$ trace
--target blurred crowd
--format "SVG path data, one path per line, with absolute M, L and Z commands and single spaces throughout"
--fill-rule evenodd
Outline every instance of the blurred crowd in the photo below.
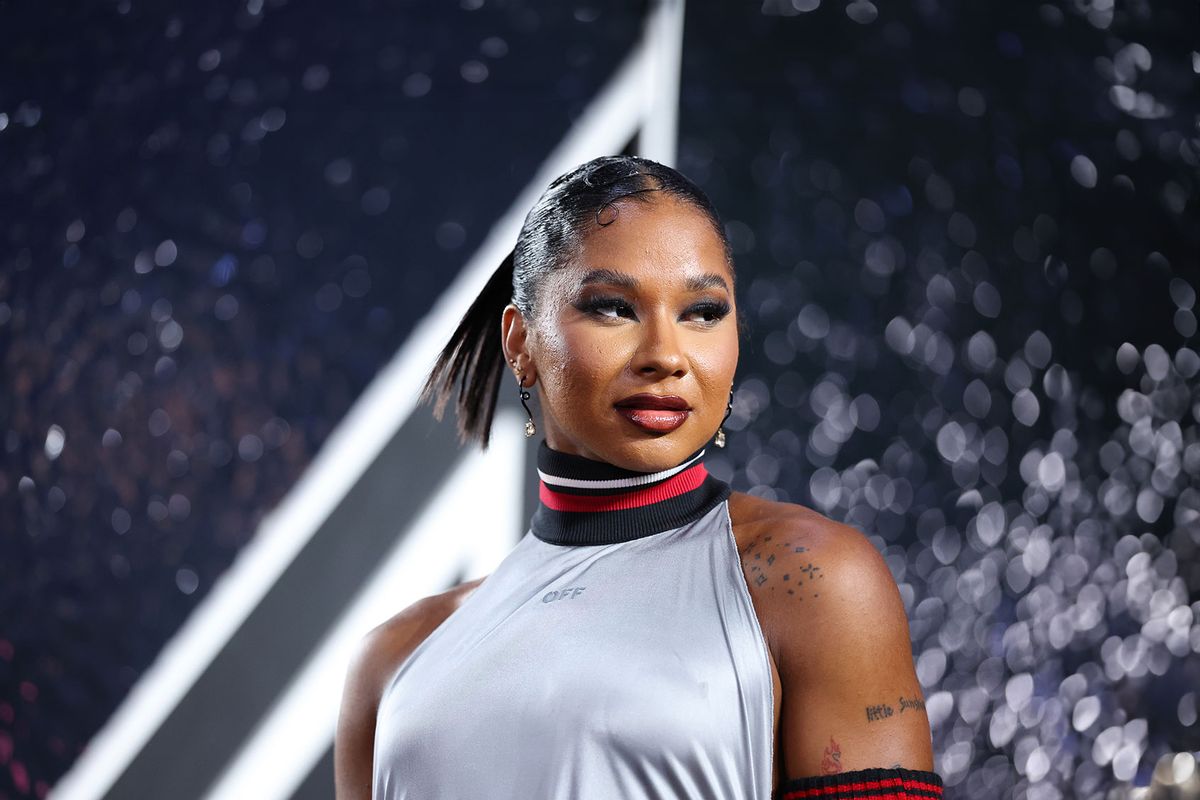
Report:
M 867 1 L 766 0 L 759 6 L 689 3 L 685 28 L 678 167 L 708 192 L 724 219 L 739 266 L 739 312 L 749 318 L 726 447 L 707 463 L 736 489 L 806 504 L 864 530 L 883 552 L 901 588 L 948 797 L 1101 798 L 1112 788 L 1193 781 L 1200 729 L 1200 378 L 1197 178 L 1195 21 L 1181 8 L 1073 1 L 988 6 L 925 0 L 893 9 Z M 310 1 L 250 0 L 230 11 L 116 1 L 70 9 L 4 8 L 10 44 L 0 59 L 0 436 L 0 797 L 44 796 L 301 472 L 350 405 L 449 281 L 639 35 L 644 6 L 462 1 L 456 8 L 409 2 L 382 14 L 366 0 L 330 10 Z

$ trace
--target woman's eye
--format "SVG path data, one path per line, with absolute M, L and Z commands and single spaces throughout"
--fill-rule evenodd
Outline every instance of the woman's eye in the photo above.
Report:
M 722 302 L 705 302 L 692 306 L 687 313 L 690 316 L 700 316 L 703 322 L 710 323 L 714 323 L 725 317 L 729 313 L 731 309 L 728 303 Z
M 610 319 L 625 317 L 636 319 L 632 305 L 622 299 L 613 297 L 600 297 L 583 301 L 576 307 L 583 312 Z M 714 324 L 730 313 L 731 308 L 728 303 L 721 301 L 712 301 L 694 304 L 683 313 L 685 319 L 698 318 L 703 324 Z
M 633 316 L 633 309 L 631 305 L 619 298 L 595 298 L 580 304 L 579 308 L 586 313 L 591 313 L 601 316 L 614 319 L 624 315 Z

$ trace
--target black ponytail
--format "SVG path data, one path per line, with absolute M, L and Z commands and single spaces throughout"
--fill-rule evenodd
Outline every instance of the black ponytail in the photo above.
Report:
M 521 312 L 527 325 L 535 324 L 539 314 L 539 289 L 551 271 L 571 261 L 585 235 L 616 220 L 618 200 L 651 203 L 658 192 L 688 203 L 705 214 L 722 243 L 731 274 L 735 273 L 732 252 L 720 218 L 703 191 L 683 175 L 668 166 L 638 156 L 603 156 L 584 163 L 554 180 L 526 216 L 515 245 L 460 322 L 450 340 L 442 350 L 422 389 L 419 403 L 435 400 L 434 415 L 440 420 L 457 384 L 457 423 L 461 442 L 476 439 L 486 450 L 498 395 L 503 360 L 501 324 L 504 309 L 511 301 Z
M 514 253 L 510 251 L 465 314 L 448 342 L 440 353 L 422 389 L 418 404 L 434 400 L 434 416 L 441 421 L 447 403 L 458 384 L 456 407 L 459 438 L 464 444 L 474 438 L 486 451 L 499 392 L 499 381 L 503 363 L 501 340 L 501 322 L 503 309 L 513 300 Z

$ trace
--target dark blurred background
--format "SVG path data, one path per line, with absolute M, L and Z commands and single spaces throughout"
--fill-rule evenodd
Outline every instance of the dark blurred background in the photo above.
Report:
M 761 5 L 693 2 L 685 9 L 677 167 L 707 191 L 724 219 L 740 272 L 739 311 L 749 318 L 726 449 L 707 458 L 711 470 L 737 489 L 805 504 L 871 534 L 900 583 L 948 797 L 1102 797 L 1111 786 L 1145 786 L 1163 756 L 1200 749 L 1200 356 L 1197 352 L 1198 21 L 1194 4 L 1067 0 L 1009 3 L 766 0 Z M 44 797 L 300 475 L 358 396 L 401 344 L 639 39 L 649 5 L 472 1 L 451 4 L 250 0 L 225 7 L 123 0 L 62 5 L 0 2 L 0 578 L 0 798 Z

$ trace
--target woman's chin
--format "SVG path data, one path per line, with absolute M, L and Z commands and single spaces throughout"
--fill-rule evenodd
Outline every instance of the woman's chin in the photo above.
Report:
M 622 444 L 606 461 L 622 468 L 643 472 L 654 472 L 674 467 L 703 446 L 703 442 L 693 442 L 693 437 L 684 434 L 683 428 L 665 433 L 649 433 L 637 430 L 623 437 Z

